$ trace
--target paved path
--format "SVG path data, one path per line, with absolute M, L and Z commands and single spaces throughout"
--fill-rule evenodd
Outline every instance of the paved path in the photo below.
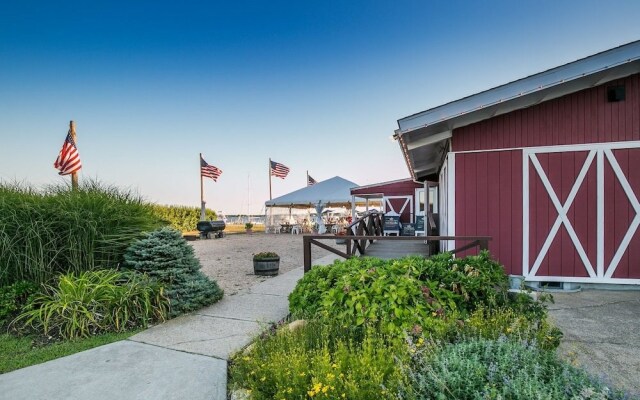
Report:
M 550 316 L 563 332 L 564 337 L 559 350 L 565 357 L 574 358 L 577 364 L 583 367 L 593 375 L 601 377 L 617 388 L 627 391 L 640 398 L 640 326 L 640 291 L 585 290 L 577 293 L 554 293 L 555 304 L 549 306 Z
M 241 293 L 223 298 L 220 302 L 189 315 L 179 317 L 135 335 L 128 340 L 110 344 L 41 364 L 0 375 L 0 399 L 23 400 L 68 400 L 153 399 L 226 400 L 227 364 L 230 355 L 246 346 L 269 323 L 281 320 L 288 315 L 288 296 L 302 276 L 302 267 L 294 270 L 267 280 Z M 332 263 L 338 256 L 330 255 L 314 262 L 314 266 Z

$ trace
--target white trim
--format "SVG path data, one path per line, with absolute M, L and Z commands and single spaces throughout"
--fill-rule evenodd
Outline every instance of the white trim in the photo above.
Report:
M 640 285 L 640 279 L 615 278 L 587 277 L 569 277 L 547 276 L 532 276 L 525 278 L 525 282 L 560 282 L 583 283 L 597 283 L 620 284 L 627 284 Z
M 631 141 L 627 142 L 619 142 L 523 148 L 523 273 L 527 281 L 539 281 L 566 282 L 640 284 L 640 279 L 612 278 L 619 263 L 626 252 L 633 237 L 640 226 L 640 203 L 619 164 L 612 150 L 621 149 L 640 148 L 640 141 Z M 605 243 L 605 179 L 604 168 L 606 158 L 615 174 L 636 214 L 608 266 L 604 263 Z M 575 231 L 568 218 L 567 214 L 595 158 L 596 162 L 596 236 L 596 265 L 594 270 Z M 530 207 L 529 200 L 530 192 L 529 161 L 533 165 L 558 213 L 558 216 L 534 263 L 530 269 L 529 260 Z M 562 277 L 536 276 L 541 263 L 544 259 L 561 225 L 564 225 L 590 277 Z M 535 154 L 588 151 L 588 155 L 564 205 L 559 200 L 545 172 L 539 162 Z
M 572 151 L 585 151 L 597 149 L 619 149 L 640 147 L 640 141 L 625 141 L 621 142 L 592 143 L 563 145 L 549 146 L 527 147 L 495 148 L 489 149 L 458 151 L 452 152 L 454 154 L 464 154 L 488 152 L 496 152 L 521 150 L 528 153 L 548 153 Z
M 383 202 L 386 214 L 386 205 L 388 204 L 390 210 L 398 214 L 398 215 L 402 215 L 408 204 L 410 205 L 410 217 L 412 221 L 414 215 L 413 204 L 413 195 L 398 195 L 396 196 L 383 196 Z M 395 209 L 389 200 L 394 199 L 406 199 L 401 208 L 400 211 L 396 211 Z
M 640 223 L 640 204 L 623 172 L 611 150 L 607 149 L 604 152 L 612 168 L 636 213 L 636 215 L 632 221 L 607 270 L 605 275 L 606 279 L 612 276 L 616 269 L 620 260 L 626 251 Z
M 448 213 L 447 220 L 447 234 L 450 236 L 455 236 L 456 228 L 455 230 L 456 216 L 455 210 L 456 204 L 456 200 L 455 181 L 456 177 L 455 160 L 455 153 L 450 152 L 447 157 L 448 170 L 447 175 L 447 209 Z M 456 248 L 456 240 L 446 242 L 449 244 L 447 250 L 452 250 Z
M 599 150 L 597 154 L 596 175 L 596 205 L 597 209 L 596 222 L 596 254 L 597 276 L 602 278 L 604 275 L 604 247 L 605 236 L 603 227 L 605 226 L 604 216 L 605 212 L 605 196 L 604 173 L 604 166 L 603 153 Z
M 522 263 L 522 273 L 525 277 L 529 275 L 529 251 L 530 247 L 529 228 L 529 218 L 530 214 L 529 205 L 529 154 L 523 152 L 522 156 L 523 164 L 523 209 L 523 243 L 522 252 L 523 256 Z
M 536 274 L 550 247 L 561 225 L 564 225 L 572 241 L 575 246 L 586 269 L 591 277 L 595 277 L 596 274 L 586 253 L 572 225 L 567 216 L 567 213 L 573 203 L 579 189 L 580 188 L 596 154 L 596 151 L 590 151 L 564 205 L 561 204 L 559 199 L 544 170 L 540 164 L 534 153 L 530 155 L 531 161 L 535 168 L 548 194 L 558 213 L 558 216 L 531 270 L 531 276 Z

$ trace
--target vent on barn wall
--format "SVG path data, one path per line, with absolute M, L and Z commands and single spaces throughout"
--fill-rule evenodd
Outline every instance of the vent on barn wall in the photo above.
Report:
M 625 99 L 625 86 L 623 85 L 619 85 L 615 86 L 611 86 L 607 88 L 607 101 L 610 102 L 615 102 L 624 101 Z

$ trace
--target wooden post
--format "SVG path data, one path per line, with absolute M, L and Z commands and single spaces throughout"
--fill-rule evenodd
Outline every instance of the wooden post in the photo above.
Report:
M 272 200 L 272 192 L 271 173 L 271 168 L 272 168 L 271 164 L 271 160 L 269 157 L 269 190 L 270 200 Z
M 200 220 L 205 222 L 206 218 L 205 204 L 204 197 L 203 185 L 202 166 L 202 155 L 203 154 L 199 153 L 199 157 L 200 179 L 200 184 L 201 206 L 201 213 Z
M 72 119 L 72 121 L 70 121 L 70 134 L 72 139 L 76 146 L 77 148 L 77 137 L 75 127 L 75 123 Z M 78 190 L 78 178 L 77 171 L 71 174 L 72 188 L 73 192 Z
M 309 272 L 311 268 L 311 238 L 307 235 L 303 236 L 303 245 L 304 267 L 304 273 Z

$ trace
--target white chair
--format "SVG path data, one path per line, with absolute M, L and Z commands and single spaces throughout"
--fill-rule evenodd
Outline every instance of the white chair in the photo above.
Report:
M 291 230 L 291 234 L 298 234 L 302 233 L 302 227 L 298 225 L 294 225 Z
M 334 234 L 336 234 L 340 232 L 342 228 L 338 225 L 337 224 L 332 226 L 331 231 Z

